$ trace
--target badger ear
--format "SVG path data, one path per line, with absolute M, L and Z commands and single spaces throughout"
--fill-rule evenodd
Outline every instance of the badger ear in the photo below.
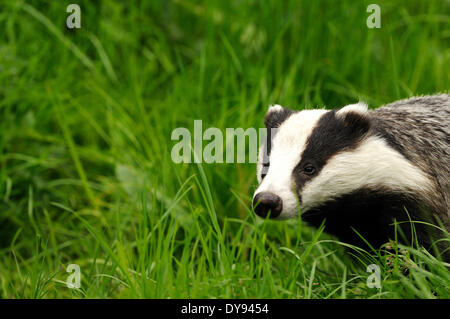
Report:
M 343 120 L 346 127 L 351 130 L 351 132 L 359 135 L 363 135 L 367 133 L 370 128 L 370 121 L 368 107 L 365 103 L 360 102 L 356 104 L 347 105 L 336 112 L 336 117 Z
M 363 115 L 363 116 L 368 115 L 368 106 L 367 104 L 360 101 L 361 102 L 359 102 L 355 104 L 351 104 L 341 108 L 341 109 L 336 112 L 338 113 L 336 113 L 338 117 L 341 116 L 345 115 L 347 113 L 352 112 L 357 113 Z
M 278 128 L 290 115 L 294 113 L 294 111 L 290 109 L 282 107 L 283 106 L 277 105 L 271 105 L 268 110 L 266 114 L 264 119 L 264 123 L 267 128 Z

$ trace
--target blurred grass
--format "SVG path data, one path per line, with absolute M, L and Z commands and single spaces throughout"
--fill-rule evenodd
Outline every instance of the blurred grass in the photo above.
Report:
M 294 108 L 337 107 L 363 99 L 373 107 L 404 97 L 448 91 L 450 64 L 450 8 L 449 1 L 377 1 L 381 8 L 382 29 L 366 28 L 368 1 L 135 1 L 132 5 L 119 1 L 80 1 L 82 29 L 70 30 L 65 27 L 68 1 L 0 1 L 0 239 L 0 297 L 9 298 L 131 297 L 136 298 L 234 297 L 247 298 L 450 298 L 450 276 L 446 267 L 422 249 L 406 248 L 413 257 L 405 276 L 401 258 L 395 258 L 394 271 L 382 263 L 382 290 L 366 288 L 366 265 L 372 262 L 365 252 L 354 251 L 355 259 L 327 234 L 302 226 L 301 221 L 278 223 L 256 221 L 248 206 L 256 184 L 254 164 L 174 164 L 170 158 L 172 129 L 179 127 L 193 128 L 194 119 L 203 119 L 203 127 L 261 127 L 267 104 L 276 103 Z M 77 263 L 83 272 L 81 289 L 66 288 L 67 264 Z

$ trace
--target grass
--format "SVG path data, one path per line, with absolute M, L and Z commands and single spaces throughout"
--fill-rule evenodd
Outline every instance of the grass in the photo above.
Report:
M 82 29 L 66 30 L 66 1 L 2 1 L 0 5 L 0 269 L 0 296 L 4 298 L 450 298 L 450 274 L 445 265 L 420 247 L 396 247 L 391 255 L 375 261 L 381 266 L 381 289 L 367 288 L 367 265 L 375 262 L 367 252 L 349 248 L 321 231 L 304 226 L 301 221 L 275 222 L 256 220 L 249 207 L 256 184 L 255 164 L 174 164 L 170 158 L 172 129 L 179 127 L 193 128 L 194 119 L 203 119 L 203 127 L 261 127 L 267 104 L 276 103 L 297 109 L 320 107 L 334 108 L 363 99 L 373 107 L 409 96 L 447 91 L 450 86 L 450 30 L 449 3 L 444 1 L 380 1 L 382 28 L 369 30 L 366 25 L 368 1 L 159 1 L 137 2 L 132 6 L 119 1 L 98 2 L 80 1 Z M 81 266 L 81 288 L 69 289 L 66 285 L 68 264 Z

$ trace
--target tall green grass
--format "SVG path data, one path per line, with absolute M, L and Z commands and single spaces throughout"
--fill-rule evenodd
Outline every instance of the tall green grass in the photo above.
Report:
M 377 1 L 381 8 L 381 29 L 366 28 L 366 6 L 374 1 L 144 1 L 131 4 L 120 1 L 78 1 L 82 11 L 82 29 L 69 31 L 65 26 L 66 6 L 73 1 L 23 1 L 3 0 L 0 4 L 0 222 L 0 296 L 4 298 L 400 298 L 450 298 L 450 275 L 447 266 L 420 247 L 395 247 L 394 251 L 374 261 L 369 252 L 347 247 L 319 230 L 311 229 L 299 221 L 275 222 L 256 220 L 249 207 L 256 184 L 254 164 L 174 164 L 170 158 L 172 130 L 177 127 L 193 128 L 194 119 L 203 119 L 203 127 L 260 127 L 267 105 L 277 103 L 294 108 L 337 107 L 363 99 L 373 107 L 408 96 L 447 91 L 450 86 L 450 6 L 446 1 Z M 381 266 L 382 289 L 368 288 L 366 266 L 375 262 Z M 68 264 L 78 264 L 81 269 L 81 288 L 69 289 L 66 285 Z

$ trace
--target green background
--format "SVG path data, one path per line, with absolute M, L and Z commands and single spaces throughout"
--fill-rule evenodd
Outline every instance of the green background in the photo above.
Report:
M 182 1 L 77 1 L 81 8 L 81 30 L 66 29 L 66 6 L 76 1 L 23 1 L 0 0 L 0 296 L 4 298 L 188 298 L 449 298 L 450 275 L 444 265 L 419 247 L 396 250 L 391 259 L 380 259 L 382 289 L 368 289 L 366 266 L 374 261 L 364 252 L 349 249 L 326 234 L 302 225 L 301 221 L 273 222 L 256 220 L 248 205 L 256 185 L 255 164 L 174 164 L 170 159 L 172 129 L 179 127 L 193 128 L 193 121 L 201 118 L 204 127 L 260 127 L 268 105 L 276 103 L 296 109 L 323 107 L 334 108 L 364 99 L 372 108 L 404 97 L 448 91 L 450 84 L 450 6 L 448 1 L 375 1 L 381 7 L 381 29 L 368 29 L 366 7 L 374 1 Z M 81 269 L 81 288 L 66 288 L 66 266 L 77 263 Z

